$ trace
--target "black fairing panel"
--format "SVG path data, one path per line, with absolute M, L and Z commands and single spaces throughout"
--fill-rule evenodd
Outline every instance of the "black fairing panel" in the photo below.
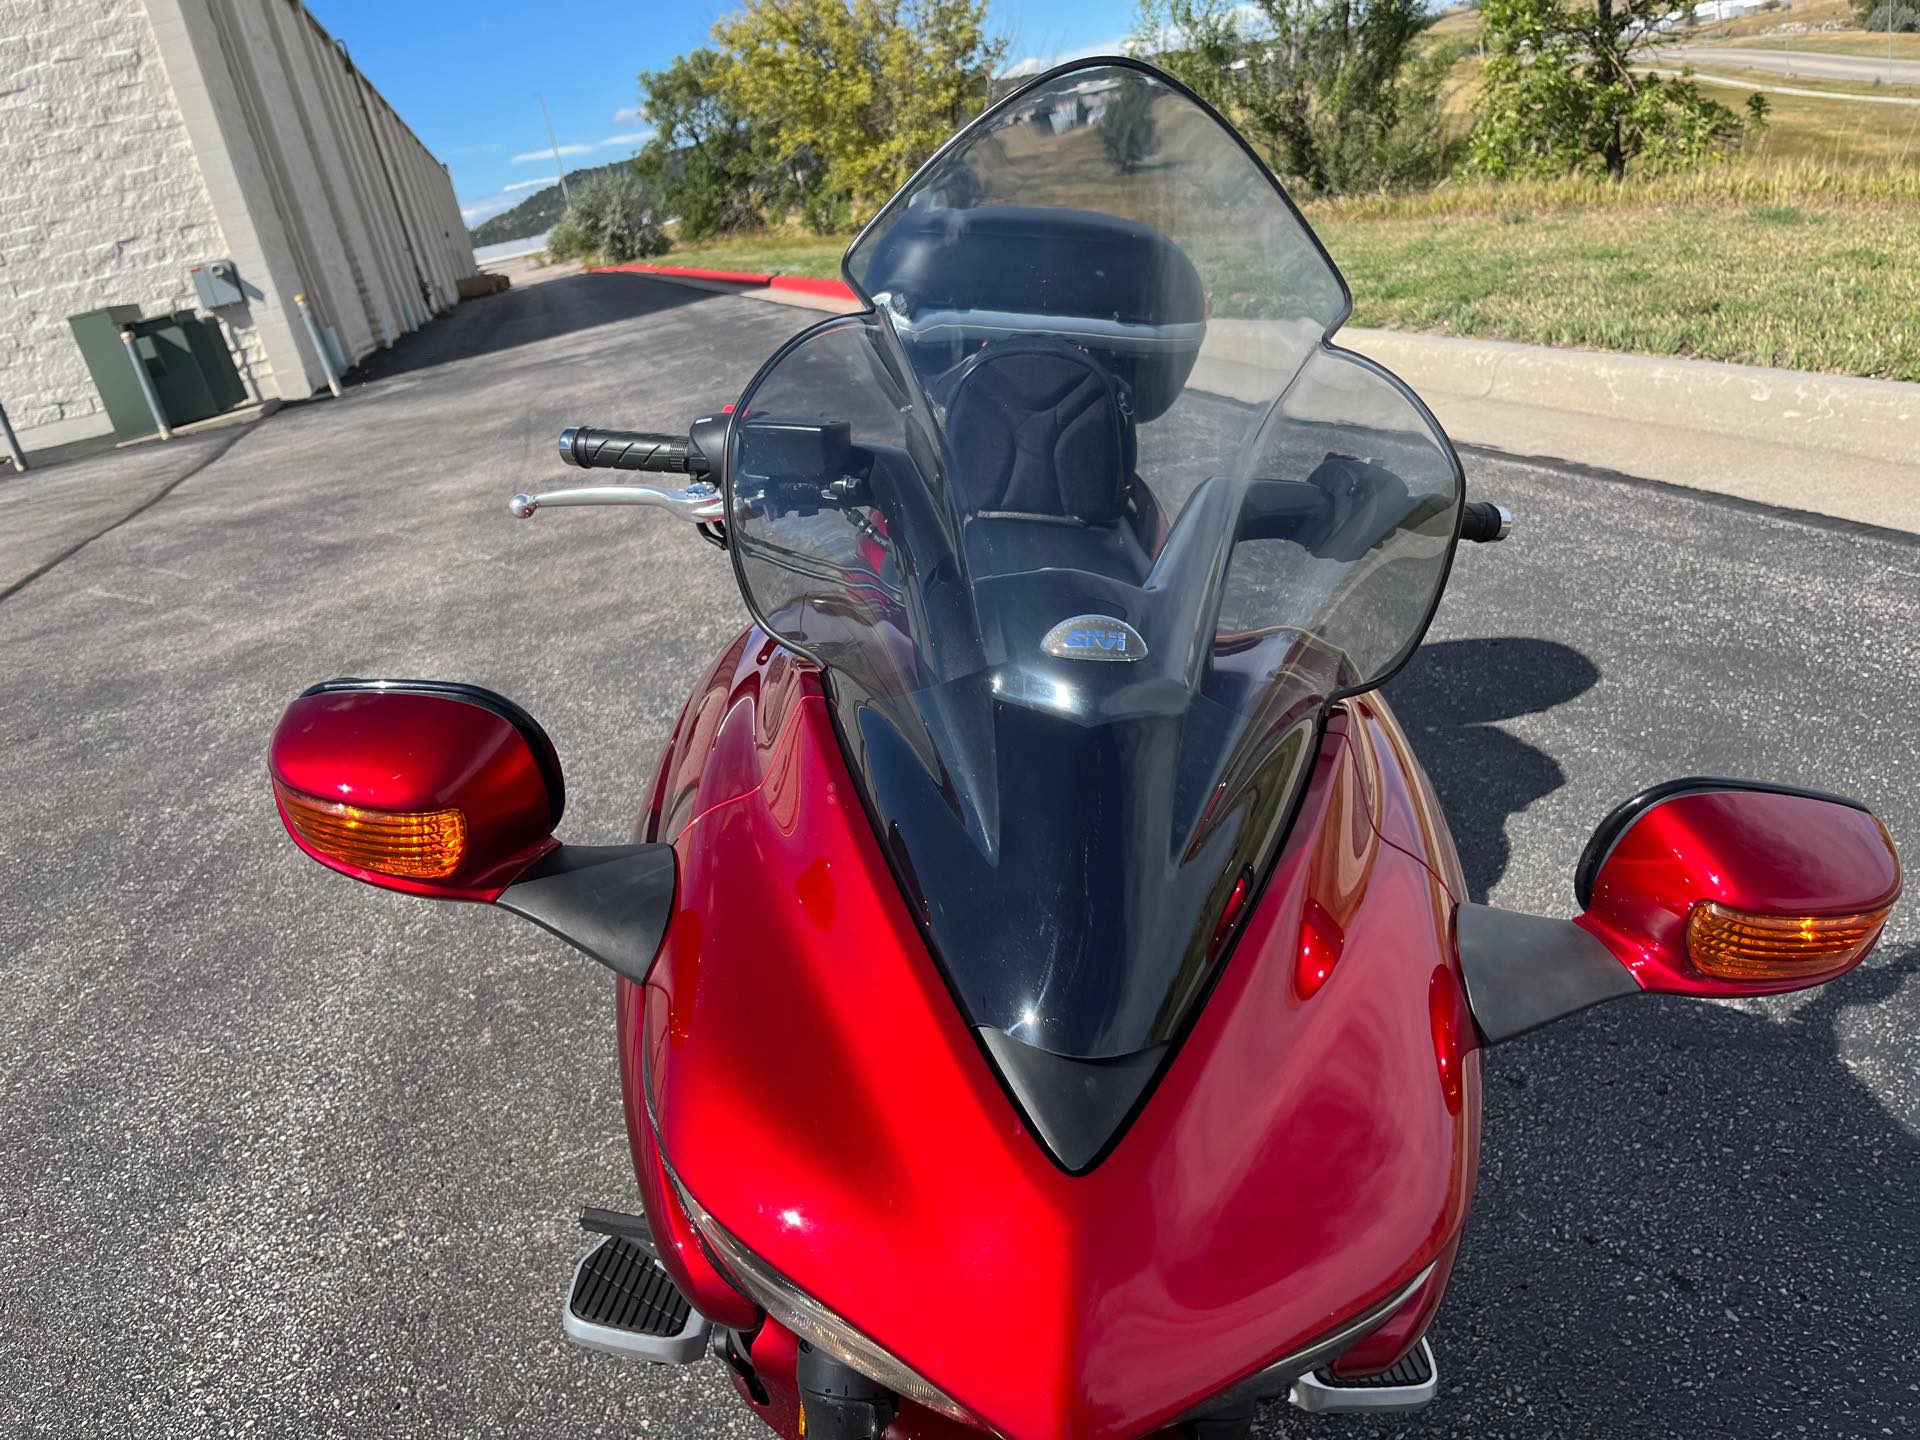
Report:
M 1321 714 L 1316 707 L 1278 730 L 1260 755 L 1241 745 L 1242 767 L 1220 768 L 1220 756 L 1247 734 L 1231 712 L 1201 702 L 1183 710 L 1080 725 L 1057 713 L 994 700 L 983 676 L 977 694 L 922 694 L 918 710 L 863 699 L 829 674 L 856 778 L 895 868 L 971 1021 L 1067 1058 L 1110 1060 L 1163 1046 L 1181 1031 L 1220 957 L 1215 934 L 1234 885 L 1270 860 L 1307 773 Z M 979 728 L 964 744 L 931 732 Z M 963 775 L 950 768 L 961 754 L 983 761 Z
M 1005 1082 L 1049 1150 L 1067 1170 L 1085 1170 L 1102 1153 L 1146 1091 L 1168 1048 L 1164 1045 L 1107 1060 L 1086 1060 L 1067 1057 L 1024 1043 L 1001 1031 L 983 1028 L 979 1034 Z

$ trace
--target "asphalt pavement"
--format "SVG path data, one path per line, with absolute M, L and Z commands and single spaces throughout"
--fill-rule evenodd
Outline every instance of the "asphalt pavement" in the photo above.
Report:
M 580 1203 L 632 1207 L 606 973 L 533 927 L 478 907 L 436 906 L 353 886 L 299 856 L 280 833 L 264 773 L 265 742 L 282 705 L 312 680 L 346 673 L 455 677 L 499 688 L 541 717 L 567 763 L 570 840 L 624 839 L 678 705 L 744 615 L 723 557 L 673 520 L 641 510 L 505 514 L 506 495 L 561 480 L 552 438 L 568 422 L 667 429 L 724 400 L 811 314 L 623 275 L 557 277 L 459 308 L 347 391 L 185 450 L 148 448 L 0 481 L 9 512 L 34 516 L 0 537 L 0 863 L 0 1434 L 76 1436 L 753 1436 L 714 1365 L 658 1372 L 572 1349 L 560 1337 L 561 1290 L 586 1241 L 573 1223 Z M 1871 964 L 1814 996 L 1725 1005 L 1643 998 L 1594 1011 L 1490 1055 L 1479 1195 L 1451 1293 L 1433 1331 L 1442 1394 L 1422 1417 L 1388 1424 L 1270 1412 L 1261 1435 L 1880 1436 L 1920 1428 L 1912 1339 L 1920 1333 L 1920 903 L 1908 899 Z M 1476 893 L 1513 907 L 1570 914 L 1572 866 L 1594 822 L 1647 782 L 1698 772 L 1773 778 L 1861 795 L 1920 857 L 1920 546 L 1914 539 L 1570 468 L 1469 454 L 1472 491 L 1518 512 L 1513 539 L 1462 554 L 1428 648 L 1390 689 L 1448 808 Z
M 1653 52 L 1697 67 L 1759 70 L 1797 77 L 1848 80 L 1866 83 L 1920 84 L 1920 61 L 1886 56 L 1836 54 L 1793 48 L 1790 39 L 1784 48 L 1722 47 L 1683 45 Z

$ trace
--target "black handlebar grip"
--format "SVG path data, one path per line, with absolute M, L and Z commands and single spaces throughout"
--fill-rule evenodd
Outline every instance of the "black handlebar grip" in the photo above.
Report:
M 1504 539 L 1510 531 L 1513 519 L 1512 514 L 1502 506 L 1489 502 L 1472 502 L 1464 506 L 1460 535 L 1462 542 L 1487 543 Z
M 684 436 L 579 427 L 570 427 L 562 432 L 559 443 L 562 461 L 583 468 L 607 468 L 672 473 L 687 473 L 688 443 Z

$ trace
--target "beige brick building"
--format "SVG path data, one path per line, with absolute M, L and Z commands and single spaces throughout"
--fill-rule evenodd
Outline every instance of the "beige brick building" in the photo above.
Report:
M 230 260 L 245 297 L 215 310 L 247 387 L 259 398 L 302 399 L 326 385 L 325 370 L 293 300 L 304 292 L 335 358 L 350 364 L 456 303 L 456 281 L 476 268 L 448 174 L 297 0 L 0 0 L 0 400 L 28 451 L 107 432 L 108 422 L 67 322 L 68 315 L 115 304 L 139 304 L 147 314 L 197 307 L 191 266 Z

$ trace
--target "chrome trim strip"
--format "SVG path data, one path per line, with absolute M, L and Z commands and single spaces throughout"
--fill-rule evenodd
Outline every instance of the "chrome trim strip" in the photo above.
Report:
M 1436 1267 L 1432 1263 L 1393 1294 L 1341 1326 L 1219 1392 L 1180 1417 L 1176 1424 L 1198 1419 L 1217 1409 L 1229 1409 L 1247 1400 L 1274 1400 L 1287 1393 L 1300 1376 L 1309 1373 L 1386 1320 L 1427 1282 Z

